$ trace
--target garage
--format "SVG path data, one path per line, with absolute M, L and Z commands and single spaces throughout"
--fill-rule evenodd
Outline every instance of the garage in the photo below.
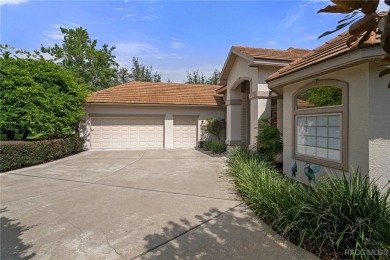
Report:
M 157 148 L 164 148 L 164 123 L 163 118 L 141 118 L 91 118 L 91 147 L 94 149 L 134 149 Z
M 133 149 L 161 149 L 184 148 L 193 148 L 197 146 L 197 142 L 201 139 L 201 132 L 200 127 L 201 123 L 209 118 L 225 118 L 225 109 L 223 95 L 215 92 L 222 87 L 218 85 L 202 85 L 175 83 L 147 82 L 130 82 L 121 85 L 105 89 L 92 93 L 83 105 L 86 113 L 85 122 L 81 126 L 81 134 L 86 141 L 86 148 L 95 150 L 114 149 L 120 150 Z
M 198 122 L 197 118 L 175 118 L 174 120 L 173 135 L 173 147 L 176 148 L 184 148 L 195 147 L 197 143 L 197 122 Z

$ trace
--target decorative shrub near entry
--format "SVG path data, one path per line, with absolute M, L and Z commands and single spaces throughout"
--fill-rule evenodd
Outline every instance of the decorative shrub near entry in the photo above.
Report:
M 204 141 L 202 147 L 203 145 L 203 149 L 207 151 L 211 151 L 214 154 L 220 154 L 226 151 L 226 146 L 224 142 L 222 141 L 212 141 L 208 140 L 210 141 Z
M 258 155 L 242 147 L 235 147 L 229 153 L 228 170 L 234 179 L 237 191 L 250 208 L 273 229 L 284 237 L 300 245 L 304 248 L 314 253 L 321 259 L 382 259 L 387 259 L 390 255 L 390 188 L 382 192 L 373 180 L 362 174 L 359 169 L 353 172 L 350 179 L 345 176 L 324 180 L 313 187 L 308 186 L 288 178 L 276 170 L 271 163 L 260 160 Z
M 4 172 L 38 164 L 54 160 L 76 153 L 83 151 L 84 140 L 82 137 L 70 136 L 70 137 L 46 140 L 28 141 L 4 141 L 0 142 L 0 172 Z

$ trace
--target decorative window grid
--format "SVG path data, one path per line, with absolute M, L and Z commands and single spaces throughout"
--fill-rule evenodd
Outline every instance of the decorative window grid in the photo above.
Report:
M 341 162 L 341 133 L 342 117 L 340 113 L 335 113 L 333 114 L 296 116 L 296 153 L 302 155 L 317 157 L 337 162 Z

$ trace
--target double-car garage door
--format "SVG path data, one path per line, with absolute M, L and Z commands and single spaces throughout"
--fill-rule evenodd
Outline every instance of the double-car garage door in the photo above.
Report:
M 93 149 L 135 149 L 158 148 L 164 148 L 165 144 L 164 135 L 165 137 L 164 118 L 160 117 L 156 118 L 150 117 L 145 118 L 141 117 L 129 118 L 109 118 L 104 117 L 100 118 L 91 118 L 91 144 Z M 173 135 L 173 148 L 195 147 L 197 140 L 197 119 L 193 118 L 174 118 L 173 133 L 167 133 Z

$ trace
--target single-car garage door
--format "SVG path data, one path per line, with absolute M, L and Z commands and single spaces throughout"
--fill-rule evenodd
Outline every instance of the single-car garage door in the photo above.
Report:
M 164 148 L 164 123 L 163 118 L 91 118 L 91 125 L 92 132 L 91 137 L 91 144 L 93 149 L 133 149 L 156 148 Z
M 173 134 L 174 148 L 179 148 L 194 147 L 196 146 L 197 138 L 197 118 L 175 118 L 174 121 Z

